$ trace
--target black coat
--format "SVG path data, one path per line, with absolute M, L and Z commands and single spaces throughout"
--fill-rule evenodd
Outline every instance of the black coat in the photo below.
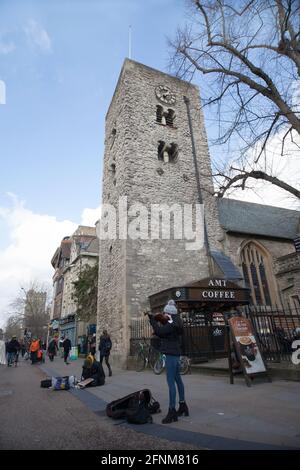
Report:
M 183 325 L 180 316 L 178 314 L 170 316 L 174 322 L 163 324 L 159 323 L 150 315 L 150 322 L 153 328 L 156 335 L 161 338 L 161 344 L 159 350 L 164 354 L 168 355 L 181 356 L 181 345 L 183 330 Z
M 66 338 L 63 342 L 63 348 L 65 352 L 66 352 L 70 351 L 72 347 L 71 342 L 69 338 Z
M 112 345 L 112 344 L 111 340 L 109 336 L 102 335 L 100 338 L 99 348 L 100 354 L 100 355 L 105 356 L 109 356 Z
M 91 383 L 90 386 L 99 386 L 104 385 L 105 381 L 105 376 L 104 371 L 102 366 L 99 362 L 95 361 L 94 361 L 91 367 L 87 367 L 86 365 L 83 366 L 82 371 L 82 379 L 93 378 L 94 380 L 95 381 Z
M 20 345 L 18 341 L 16 340 L 12 340 L 7 344 L 6 351 L 7 349 L 7 353 L 17 353 L 20 349 Z

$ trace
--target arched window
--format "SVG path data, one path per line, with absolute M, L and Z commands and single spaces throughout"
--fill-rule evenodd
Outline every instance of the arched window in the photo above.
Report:
M 245 281 L 251 290 L 251 297 L 253 305 L 272 305 L 276 304 L 276 296 L 274 290 L 275 283 L 272 270 L 270 258 L 265 250 L 256 243 L 252 242 L 248 242 L 243 248 L 241 252 L 241 262 Z

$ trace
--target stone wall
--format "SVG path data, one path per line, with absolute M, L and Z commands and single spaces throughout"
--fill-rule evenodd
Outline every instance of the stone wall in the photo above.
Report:
M 279 289 L 281 293 L 282 301 L 286 308 L 298 308 L 300 314 L 300 252 L 294 252 L 287 255 L 278 258 L 275 263 L 275 272 Z
M 118 206 L 119 196 L 126 196 L 129 207 L 136 203 L 142 203 L 150 210 L 150 204 L 189 204 L 199 202 L 189 125 L 184 97 L 189 97 L 196 150 L 209 239 L 212 248 L 221 248 L 220 241 L 224 237 L 219 225 L 216 202 L 212 195 L 213 191 L 210 162 L 202 112 L 201 113 L 198 88 L 188 83 L 127 59 L 124 64 L 114 96 L 107 115 L 103 179 L 103 203 L 108 203 Z M 129 324 L 132 317 L 140 316 L 143 310 L 148 307 L 148 296 L 173 285 L 182 284 L 208 276 L 208 262 L 205 249 L 187 251 L 184 240 L 117 240 L 100 240 L 98 319 L 98 335 L 104 327 L 110 331 L 114 344 L 114 356 L 125 358 L 129 348 Z M 155 95 L 155 88 L 160 84 L 167 85 L 176 95 L 176 103 L 165 107 L 173 109 L 176 115 L 173 128 L 156 122 L 156 106 L 161 104 Z M 176 162 L 166 163 L 158 159 L 158 141 L 177 144 L 179 150 Z

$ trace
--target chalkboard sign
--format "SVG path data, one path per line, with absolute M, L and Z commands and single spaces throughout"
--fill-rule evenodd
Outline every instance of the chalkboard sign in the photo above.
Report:
M 267 373 L 267 369 L 261 354 L 253 329 L 251 322 L 247 319 L 241 316 L 230 318 L 228 321 L 232 338 L 234 343 L 237 356 L 243 370 L 247 384 L 250 385 L 249 376 L 252 377 L 257 374 Z

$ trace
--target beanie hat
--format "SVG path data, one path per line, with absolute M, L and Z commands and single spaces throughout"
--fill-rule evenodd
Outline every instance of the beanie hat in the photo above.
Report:
M 177 310 L 176 305 L 174 300 L 170 300 L 166 306 L 164 308 L 164 313 L 170 314 L 173 315 L 177 314 Z

